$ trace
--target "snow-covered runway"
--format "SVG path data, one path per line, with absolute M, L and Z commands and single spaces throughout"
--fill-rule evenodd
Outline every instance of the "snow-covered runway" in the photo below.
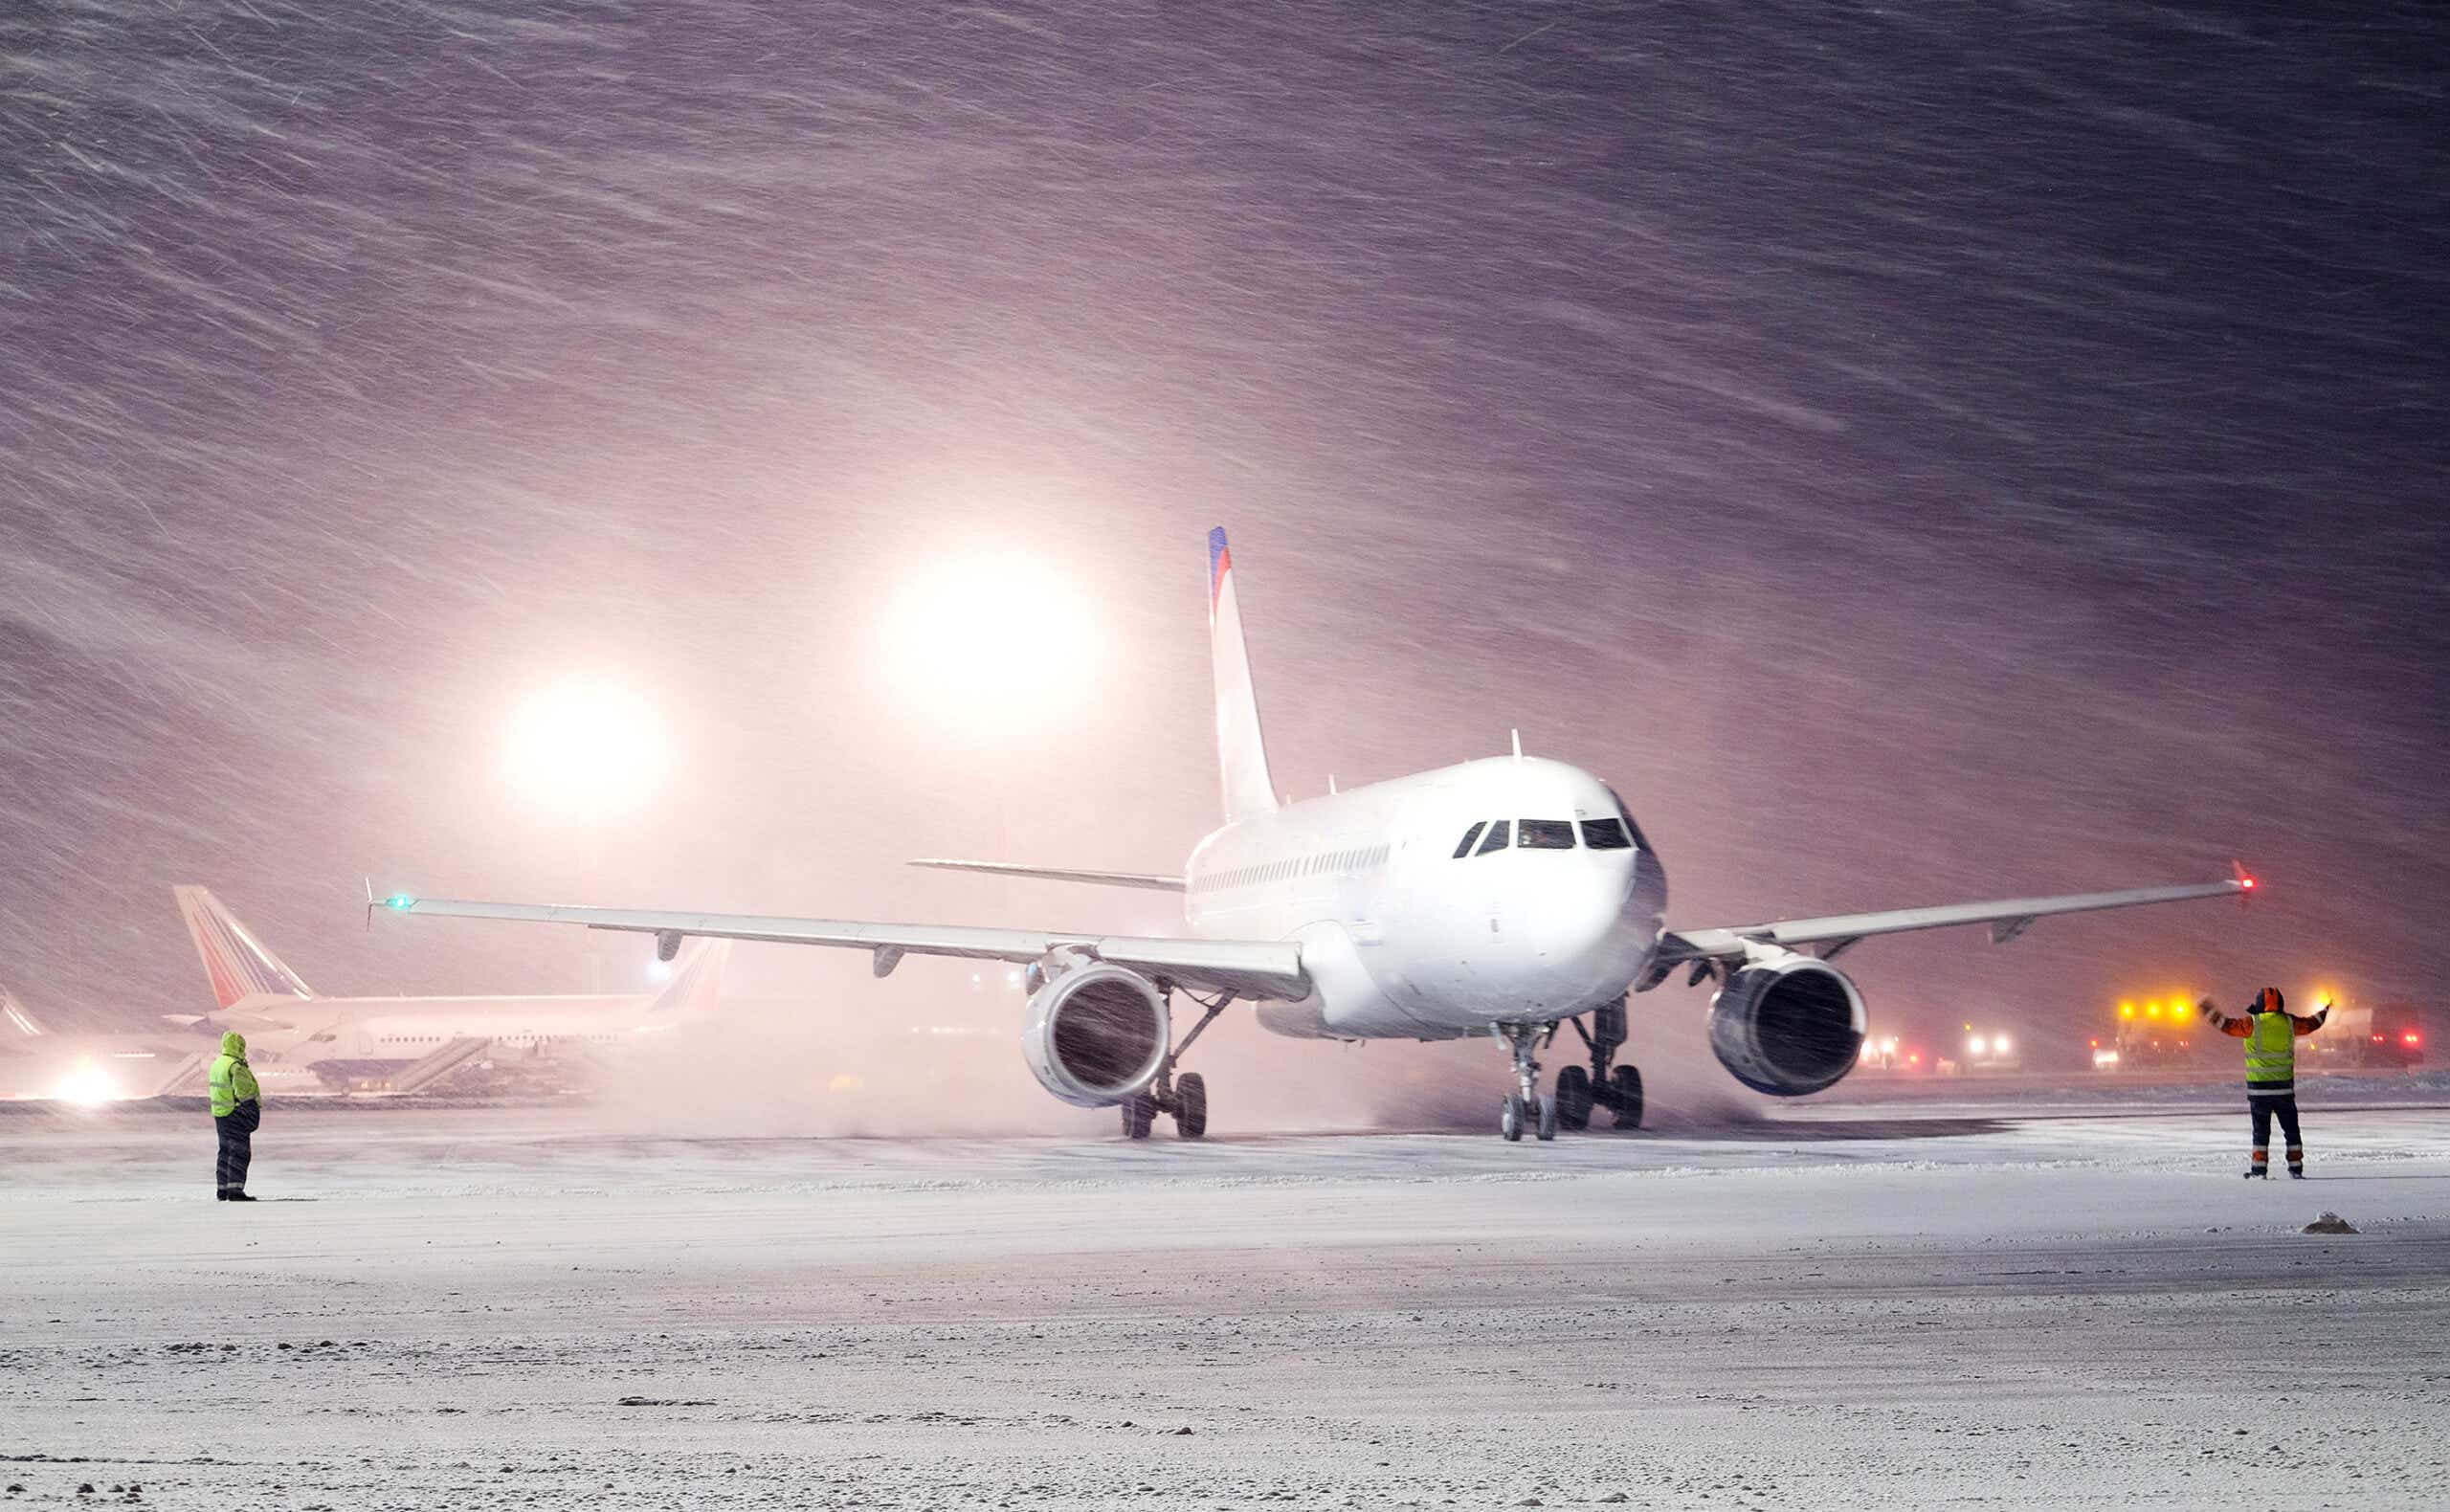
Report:
M 276 1116 L 259 1141 L 255 1187 L 273 1201 L 233 1210 L 209 1201 L 210 1135 L 193 1117 L 0 1121 L 0 1473 L 38 1502 L 135 1482 L 152 1505 L 1434 1506 L 1849 1506 L 1872 1504 L 2436 1506 L 2450 1478 L 2450 1110 L 2310 1112 L 2316 1181 L 2244 1184 L 2237 1116 L 2045 1116 L 1969 1104 L 1912 1110 L 1860 1106 L 1676 1137 L 1595 1135 L 1538 1147 L 1474 1135 L 1282 1136 L 1209 1142 L 666 1140 L 589 1131 L 584 1115 L 490 1111 Z M 2298 1232 L 2328 1208 L 2364 1232 L 2335 1238 Z

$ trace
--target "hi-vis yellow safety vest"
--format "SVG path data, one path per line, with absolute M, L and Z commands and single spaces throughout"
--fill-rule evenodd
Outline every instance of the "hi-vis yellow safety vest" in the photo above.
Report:
M 234 1111 L 238 1101 L 259 1099 L 259 1089 L 251 1070 L 244 1061 L 225 1054 L 215 1058 L 208 1072 L 212 1115 L 216 1118 L 226 1117 Z
M 2251 1032 L 2246 1038 L 2247 1081 L 2250 1088 L 2268 1087 L 2275 1091 L 2293 1088 L 2295 1024 L 2286 1012 L 2254 1013 Z

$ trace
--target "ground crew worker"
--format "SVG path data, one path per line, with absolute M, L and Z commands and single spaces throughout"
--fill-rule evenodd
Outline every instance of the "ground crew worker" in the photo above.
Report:
M 245 1038 L 235 1031 L 223 1034 L 220 1055 L 212 1061 L 208 1076 L 211 1104 L 218 1136 L 216 1167 L 217 1201 L 256 1201 L 244 1190 L 251 1156 L 251 1135 L 260 1124 L 260 1090 L 245 1056 Z
M 2252 1134 L 2251 1162 L 2246 1178 L 2268 1178 L 2268 1142 L 2272 1118 L 2278 1116 L 2286 1144 L 2286 1163 L 2291 1178 L 2304 1178 L 2304 1153 L 2294 1088 L 2294 1038 L 2313 1034 L 2328 1019 L 2328 1002 L 2311 1018 L 2287 1014 L 2280 989 L 2267 987 L 2260 994 L 2249 1016 L 2223 1015 L 2207 998 L 2199 1006 L 2203 1016 L 2223 1034 L 2245 1040 L 2248 1095 Z

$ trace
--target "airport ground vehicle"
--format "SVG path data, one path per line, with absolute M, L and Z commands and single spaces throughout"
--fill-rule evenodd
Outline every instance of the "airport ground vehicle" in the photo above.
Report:
M 2422 1063 L 2427 1036 L 2422 1008 L 2414 1002 L 2399 1001 L 2373 1005 L 2335 1003 L 2324 1029 L 2307 1039 L 2304 1052 L 2314 1064 L 2369 1069 L 2411 1069 Z

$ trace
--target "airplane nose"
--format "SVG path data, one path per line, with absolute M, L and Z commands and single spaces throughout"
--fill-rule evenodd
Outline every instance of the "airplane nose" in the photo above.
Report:
M 1657 933 L 1663 898 L 1663 880 L 1648 853 L 1598 859 L 1577 885 L 1553 898 L 1538 930 L 1538 948 L 1546 966 L 1562 991 L 1578 995 L 1614 990 L 1628 983 Z

